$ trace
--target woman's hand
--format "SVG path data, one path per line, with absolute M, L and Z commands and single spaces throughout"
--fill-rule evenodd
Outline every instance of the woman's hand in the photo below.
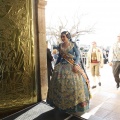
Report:
M 77 73 L 78 71 L 77 65 L 74 65 L 72 71 L 73 69 L 73 72 Z

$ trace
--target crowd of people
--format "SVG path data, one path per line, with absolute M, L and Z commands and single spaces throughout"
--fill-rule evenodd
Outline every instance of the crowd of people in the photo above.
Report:
M 118 88 L 120 87 L 120 77 L 119 79 L 120 71 L 120 34 L 118 35 L 118 39 L 115 43 L 111 48 L 110 51 L 102 50 L 98 47 L 97 46 L 97 42 L 93 41 L 89 50 L 87 53 L 86 60 L 86 68 L 84 68 L 84 67 L 80 53 L 80 51 L 77 46 L 76 43 L 72 42 L 72 39 L 70 34 L 68 31 L 64 31 L 61 33 L 61 37 L 62 43 L 51 53 L 51 57 L 49 57 L 50 51 L 47 55 L 50 59 L 49 63 L 51 64 L 50 73 L 51 71 L 50 75 L 48 72 L 49 79 L 48 80 L 48 90 L 47 103 L 59 110 L 65 112 L 69 112 L 70 114 L 81 115 L 86 112 L 89 108 L 90 98 L 91 98 L 90 87 L 90 82 L 86 72 L 86 69 L 90 69 L 91 74 L 93 83 L 92 89 L 96 88 L 98 83 L 99 86 L 103 85 L 102 84 L 100 78 L 100 68 L 102 68 L 104 64 L 109 64 L 113 69 L 113 73 L 115 80 L 117 89 Z

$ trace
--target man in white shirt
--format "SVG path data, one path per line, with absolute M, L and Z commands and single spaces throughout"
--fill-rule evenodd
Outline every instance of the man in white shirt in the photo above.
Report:
M 120 86 L 120 80 L 119 76 L 120 72 L 120 34 L 117 36 L 118 38 L 117 42 L 114 43 L 110 50 L 109 55 L 109 65 L 112 66 L 114 78 L 115 78 L 115 82 L 117 83 L 116 87 L 119 88 Z

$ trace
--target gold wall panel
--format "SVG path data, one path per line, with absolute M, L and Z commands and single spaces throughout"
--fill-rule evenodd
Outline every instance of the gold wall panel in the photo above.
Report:
M 17 108 L 37 102 L 37 93 L 36 88 L 37 88 L 36 84 L 35 67 L 35 60 L 34 55 L 35 57 L 34 36 L 34 32 L 33 27 L 34 29 L 33 20 L 33 5 L 32 0 L 0 0 L 0 113 L 6 111 L 7 109 L 12 110 L 15 108 Z

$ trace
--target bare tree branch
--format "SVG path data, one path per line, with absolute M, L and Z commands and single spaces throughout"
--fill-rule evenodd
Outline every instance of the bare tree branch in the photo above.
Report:
M 81 16 L 77 15 L 79 14 L 74 14 L 74 17 L 71 19 L 72 21 L 68 20 L 65 16 L 65 19 L 64 20 L 59 17 L 58 20 L 59 22 L 58 23 L 59 25 L 57 27 L 53 25 L 49 24 L 47 27 L 46 31 L 48 36 L 50 36 L 49 39 L 52 40 L 57 40 L 55 41 L 60 42 L 60 35 L 63 30 L 66 29 L 66 30 L 69 29 L 70 32 L 72 37 L 76 38 L 76 39 L 81 35 L 89 34 L 94 32 L 94 28 L 95 24 L 89 27 L 88 25 L 87 27 L 83 29 L 82 27 L 81 29 Z M 69 25 L 69 21 L 70 21 L 70 25 Z M 70 27 L 69 28 L 67 27 L 69 26 Z

